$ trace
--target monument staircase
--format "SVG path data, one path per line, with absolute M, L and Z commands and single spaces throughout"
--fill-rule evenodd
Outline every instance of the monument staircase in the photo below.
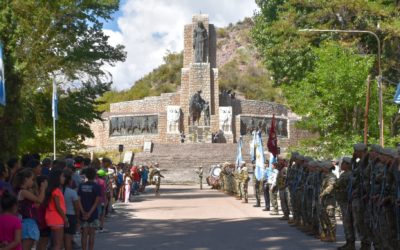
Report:
M 195 171 L 198 167 L 202 166 L 204 170 L 204 180 L 209 174 L 212 165 L 221 164 L 225 162 L 230 162 L 234 163 L 236 160 L 237 148 L 237 144 L 213 143 L 203 143 L 187 144 L 184 143 L 180 144 L 154 144 L 153 149 L 151 153 L 146 152 L 136 153 L 134 160 L 134 164 L 148 164 L 158 162 L 163 175 L 165 176 L 164 183 L 174 183 L 178 184 L 198 182 L 198 177 Z M 248 163 L 250 162 L 249 146 L 245 144 L 242 149 L 242 155 L 244 160 Z

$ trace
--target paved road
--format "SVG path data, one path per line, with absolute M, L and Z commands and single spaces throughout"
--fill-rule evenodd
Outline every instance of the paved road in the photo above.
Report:
M 164 250 L 193 249 L 286 249 L 292 250 L 297 249 L 334 249 L 343 243 L 343 233 L 339 225 L 338 243 L 324 243 L 302 233 L 294 228 L 288 226 L 286 222 L 278 220 L 279 216 L 272 216 L 258 208 L 254 208 L 254 198 L 250 199 L 249 204 L 243 204 L 239 201 L 218 191 L 208 189 L 200 190 L 193 186 L 162 186 L 161 197 L 155 197 L 150 188 L 147 194 L 141 195 L 137 202 L 126 204 L 118 204 L 118 211 L 117 215 L 107 220 L 106 227 L 110 232 L 97 235 L 95 249 L 105 250 L 116 249 L 160 249 Z

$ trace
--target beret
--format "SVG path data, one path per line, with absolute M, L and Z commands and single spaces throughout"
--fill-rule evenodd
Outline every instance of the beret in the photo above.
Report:
M 352 159 L 349 157 L 343 157 L 342 162 L 344 162 L 350 164 L 351 164 Z
M 372 144 L 370 145 L 371 151 L 378 153 L 382 153 L 383 148 L 379 145 L 375 144 Z
M 367 145 L 362 143 L 357 143 L 359 144 L 354 144 L 353 147 L 355 151 L 363 151 L 367 150 Z

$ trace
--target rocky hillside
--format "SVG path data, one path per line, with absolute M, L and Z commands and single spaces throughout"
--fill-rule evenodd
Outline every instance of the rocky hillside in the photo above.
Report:
M 260 57 L 255 47 L 252 42 L 250 33 L 253 26 L 253 22 L 251 18 L 247 18 L 235 24 L 231 24 L 227 27 L 217 29 L 217 63 L 219 70 L 219 79 L 220 89 L 232 90 L 236 92 L 238 98 L 254 99 L 258 100 L 273 101 L 283 103 L 283 98 L 280 89 L 273 87 L 270 76 L 263 65 Z M 148 96 L 156 96 L 162 93 L 173 92 L 180 86 L 180 77 L 183 60 L 182 53 L 168 53 L 164 58 L 164 63 L 141 79 L 134 83 L 130 89 L 118 92 L 114 91 L 108 92 L 98 100 L 103 103 L 99 106 L 99 110 L 108 111 L 110 103 L 124 101 L 139 99 Z

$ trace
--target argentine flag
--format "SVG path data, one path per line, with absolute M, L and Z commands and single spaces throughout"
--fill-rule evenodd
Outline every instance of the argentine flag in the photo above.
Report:
M 253 131 L 252 134 L 253 138 L 251 142 L 250 143 L 250 154 L 252 163 L 255 162 L 256 158 L 255 153 L 256 135 L 256 131 Z
M 261 181 L 263 178 L 264 167 L 265 159 L 262 141 L 261 135 L 261 131 L 258 131 L 256 137 L 256 141 L 255 146 L 256 150 L 255 151 L 256 157 L 256 161 L 255 176 L 258 181 Z
M 3 46 L 0 42 L 0 104 L 4 106 L 6 105 L 6 99 L 5 84 L 4 69 L 3 52 Z
M 238 145 L 237 154 L 236 165 L 236 169 L 238 169 L 240 165 L 243 160 L 242 155 L 242 137 L 240 137 Z
M 53 86 L 52 103 L 52 117 L 56 120 L 58 120 L 58 103 L 57 88 L 55 80 L 53 80 Z

